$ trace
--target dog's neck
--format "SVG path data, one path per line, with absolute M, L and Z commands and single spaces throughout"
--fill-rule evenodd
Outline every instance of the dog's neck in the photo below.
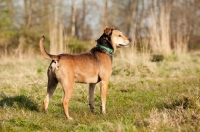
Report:
M 105 33 L 103 34 L 102 34 L 100 38 L 96 40 L 97 42 L 97 46 L 107 51 L 108 51 L 109 54 L 113 55 L 114 54 L 114 50 L 112 46 L 111 40 L 111 36 L 110 35 L 106 35 Z
M 98 43 L 97 44 L 96 46 L 102 49 L 103 50 L 107 51 L 109 54 L 113 55 L 114 53 L 113 49 L 111 49 L 105 46 Z
M 97 41 L 96 39 L 97 44 L 96 47 L 92 48 L 91 51 L 91 52 L 95 53 L 95 51 L 101 52 L 104 53 L 109 56 L 109 57 L 112 63 L 112 57 L 114 53 L 114 49 L 113 49 L 111 41 L 111 33 L 110 35 L 106 35 L 105 33 L 103 34 L 102 35 Z
M 98 46 L 95 46 L 95 47 L 91 49 L 91 53 L 93 53 L 96 57 L 98 60 L 98 55 L 96 55 L 96 52 L 100 52 L 106 54 L 110 59 L 112 63 L 113 58 L 113 54 L 111 54 L 106 50 Z

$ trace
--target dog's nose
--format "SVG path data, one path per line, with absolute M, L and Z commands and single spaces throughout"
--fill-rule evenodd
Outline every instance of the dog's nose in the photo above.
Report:
M 131 42 L 133 40 L 130 38 L 127 39 Z

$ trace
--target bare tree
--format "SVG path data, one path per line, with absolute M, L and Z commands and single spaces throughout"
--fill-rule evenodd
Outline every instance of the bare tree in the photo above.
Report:
M 170 43 L 170 16 L 171 12 L 172 2 L 168 1 L 166 1 L 160 2 L 157 8 L 159 12 L 157 14 L 156 10 L 157 0 L 154 0 L 153 4 L 153 8 L 150 11 L 150 15 L 149 15 L 151 22 L 152 20 L 152 24 L 149 28 L 150 43 L 153 53 L 158 54 L 163 54 L 164 56 L 168 56 L 172 53 Z
M 111 5 L 108 9 L 109 14 L 107 13 L 109 19 L 107 20 L 109 25 L 123 29 L 124 34 L 128 35 L 133 36 L 135 23 L 136 23 L 135 19 L 137 15 L 137 9 L 139 2 L 139 0 L 128 0 L 124 1 L 120 0 L 116 0 L 114 1 L 108 1 L 110 2 L 109 5 Z
M 57 1 L 59 0 L 55 0 L 53 8 L 53 14 L 54 12 L 53 17 L 53 23 L 51 18 L 50 20 L 49 23 L 50 28 L 49 26 L 50 32 L 49 31 L 50 35 L 49 33 L 50 38 L 50 53 L 57 54 L 58 45 L 57 44 L 58 40 L 57 42 L 58 38 L 57 39 L 58 29 L 57 31 L 58 24 L 58 3 Z
M 86 16 L 86 1 L 84 0 L 82 2 L 82 29 L 81 27 L 82 31 L 82 39 L 85 39 L 86 37 L 86 26 L 85 22 Z
M 71 37 L 75 37 L 75 36 L 76 30 L 75 32 L 76 28 L 75 30 L 76 18 L 76 7 L 75 0 L 72 0 L 71 13 Z
M 0 36 L 2 39 L 0 41 L 0 46 L 2 53 L 7 53 L 9 47 L 16 48 L 19 44 L 18 39 L 19 41 L 18 33 L 24 33 L 24 35 L 20 34 L 20 38 L 26 35 L 24 43 L 32 43 L 36 49 L 37 45 L 36 42 L 39 36 L 49 34 L 51 43 L 50 47 L 52 52 L 62 52 L 61 49 L 65 50 L 67 37 L 65 33 L 69 32 L 69 36 L 85 39 L 89 39 L 94 37 L 94 31 L 96 35 L 99 30 L 105 29 L 108 25 L 113 26 L 123 31 L 123 33 L 133 38 L 133 42 L 138 39 L 142 40 L 134 43 L 151 45 L 153 52 L 157 52 L 167 54 L 182 52 L 186 52 L 189 46 L 189 42 L 194 44 L 199 43 L 200 27 L 200 0 L 110 0 L 112 1 L 105 0 L 101 1 L 89 0 L 90 1 L 83 0 L 81 1 L 71 0 L 71 2 L 59 0 L 48 0 L 44 1 L 32 0 L 22 0 L 23 4 L 17 1 L 11 0 L 0 0 L 0 31 L 1 29 Z M 98 19 L 101 19 L 99 24 L 94 25 L 94 22 L 98 23 Z M 67 5 L 72 10 L 66 10 Z M 11 36 L 15 36 L 13 40 Z
M 3 48 L 1 49 L 0 50 L 2 54 L 3 52 L 5 57 L 6 56 L 8 55 L 8 47 L 11 43 L 11 40 L 12 34 L 11 30 L 7 30 L 13 28 L 14 20 L 13 1 L 11 0 L 5 0 L 7 1 L 3 0 L 5 1 L 0 1 L 0 39 L 1 37 L 0 42 L 0 48 Z
M 131 34 L 131 30 L 133 29 L 134 20 L 136 12 L 137 12 L 138 0 L 129 0 L 127 4 L 127 9 L 126 7 L 127 11 L 126 9 L 127 15 L 126 20 L 127 24 L 125 25 L 127 25 L 126 30 L 126 34 L 129 35 Z M 131 36 L 133 36 L 132 34 Z
M 34 9 L 35 5 L 34 7 L 35 3 L 35 0 L 24 0 L 24 5 L 25 19 L 25 31 L 28 32 L 30 27 L 31 27 L 32 23 L 32 21 Z
M 198 18 L 197 15 L 195 7 L 196 6 L 194 1 L 189 0 L 181 1 L 176 0 L 173 10 L 171 24 L 172 39 L 173 47 L 174 51 L 176 54 L 185 53 L 188 51 L 188 46 L 190 38 L 190 37 L 193 33 L 197 20 L 196 18 Z
M 103 14 L 102 27 L 103 31 L 107 26 L 107 21 L 108 23 L 107 17 L 108 13 L 107 15 L 108 3 L 108 1 L 106 0 L 104 0 L 104 7 Z

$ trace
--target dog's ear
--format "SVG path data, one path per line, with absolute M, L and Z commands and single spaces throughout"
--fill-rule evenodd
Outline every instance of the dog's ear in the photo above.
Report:
M 104 32 L 106 35 L 110 35 L 112 32 L 113 29 L 114 31 L 114 27 L 110 28 L 106 28 L 104 31 Z

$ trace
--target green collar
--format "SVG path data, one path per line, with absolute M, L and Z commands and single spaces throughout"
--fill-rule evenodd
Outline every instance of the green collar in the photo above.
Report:
M 111 49 L 98 43 L 97 46 L 101 48 L 106 50 L 107 51 L 112 55 L 114 54 L 114 51 Z

